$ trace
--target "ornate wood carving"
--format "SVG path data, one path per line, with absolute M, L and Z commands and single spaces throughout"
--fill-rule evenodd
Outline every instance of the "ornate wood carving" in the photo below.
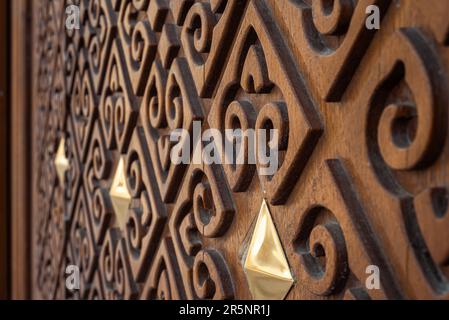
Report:
M 119 299 L 251 299 L 243 265 L 248 245 L 263 199 L 267 202 L 295 282 L 286 299 L 354 299 L 449 298 L 449 173 L 448 113 L 449 99 L 449 35 L 449 2 L 436 0 L 391 1 L 383 0 L 39 0 L 34 3 L 33 100 L 35 113 L 33 165 L 35 204 L 33 215 L 33 264 L 36 268 L 33 284 L 34 298 Z M 268 177 L 257 176 L 262 163 L 238 165 L 172 164 L 169 134 L 178 128 L 193 132 L 193 121 L 199 121 L 203 129 L 212 128 L 222 132 L 230 128 L 250 129 L 274 128 L 279 130 L 280 163 L 276 173 Z M 118 225 L 109 191 L 120 159 L 124 159 L 127 186 L 131 198 L 125 226 Z M 80 290 L 71 291 L 65 288 L 65 266 L 78 265 L 81 275 Z M 79 6 L 81 29 L 72 31 L 65 27 L 65 8 L 72 4 Z M 381 15 L 380 30 L 366 29 L 366 7 L 377 4 Z M 59 180 L 54 161 L 62 138 L 69 167 Z M 365 285 L 369 265 L 376 265 L 380 271 L 380 289 L 369 290 Z

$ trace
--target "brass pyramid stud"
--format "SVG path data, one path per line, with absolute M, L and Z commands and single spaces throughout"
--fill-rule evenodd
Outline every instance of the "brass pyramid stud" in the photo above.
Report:
M 65 173 L 70 167 L 69 161 L 65 153 L 65 139 L 61 138 L 57 151 L 54 161 L 54 162 L 60 185 L 64 184 Z
M 123 230 L 125 230 L 126 222 L 129 206 L 131 202 L 131 196 L 127 184 L 126 179 L 125 164 L 125 160 L 123 156 L 122 156 L 119 161 L 113 180 L 112 185 L 109 192 L 116 217 L 117 225 Z
M 244 264 L 244 270 L 249 286 L 250 291 L 254 299 L 259 300 L 279 300 L 284 299 L 294 282 L 287 259 L 267 205 L 266 201 L 264 200 L 261 207 L 247 253 Z

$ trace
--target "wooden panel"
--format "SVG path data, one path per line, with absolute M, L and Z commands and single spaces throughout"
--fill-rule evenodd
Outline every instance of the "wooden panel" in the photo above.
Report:
M 9 217 L 9 175 L 7 174 L 9 165 L 9 159 L 7 155 L 9 154 L 9 83 L 8 78 L 9 72 L 8 68 L 9 62 L 9 36 L 8 15 L 9 11 L 7 2 L 0 3 L 0 64 L 1 68 L 0 73 L 0 117 L 1 121 L 0 128 L 0 148 L 2 155 L 0 159 L 0 250 L 0 299 L 6 299 L 9 295 L 9 282 L 8 278 L 9 268 L 9 261 L 8 257 L 9 251 L 9 235 L 8 231 Z
M 33 284 L 33 298 L 251 299 L 252 294 L 243 268 L 261 205 L 265 199 L 294 281 L 286 299 L 449 299 L 448 167 L 449 37 L 449 2 L 438 0 L 393 1 L 385 0 L 228 0 L 60 1 L 37 0 L 33 10 L 35 18 L 33 91 L 34 126 L 33 162 L 33 265 L 37 267 Z M 226 129 L 278 129 L 279 164 L 272 176 L 258 176 L 264 164 L 174 164 L 169 157 L 175 146 L 168 138 L 176 128 L 194 134 L 197 120 L 203 131 L 211 127 L 223 135 Z M 80 268 L 81 289 L 72 291 L 65 289 L 65 269 L 70 264 Z M 79 6 L 81 30 L 67 30 L 65 8 L 71 4 Z M 372 4 L 378 7 L 381 20 L 380 30 L 366 29 L 366 8 Z M 380 289 L 370 289 L 365 285 L 372 265 L 380 270 Z
M 29 2 L 25 0 L 11 1 L 11 79 L 11 116 L 10 120 L 11 126 L 11 147 L 10 160 L 11 180 L 10 184 L 11 192 L 11 286 L 11 299 L 26 299 L 30 297 L 30 239 L 30 204 L 31 196 L 30 173 L 31 124 L 30 73 L 30 42 L 29 31 L 31 26 L 30 21 L 30 9 Z

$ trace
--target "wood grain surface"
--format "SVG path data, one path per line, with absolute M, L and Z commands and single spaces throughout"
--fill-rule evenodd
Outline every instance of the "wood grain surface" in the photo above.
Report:
M 33 298 L 66 299 L 252 299 L 242 265 L 247 243 L 262 203 L 266 199 L 295 281 L 286 299 L 449 299 L 449 217 L 448 213 L 449 172 L 448 110 L 449 96 L 449 1 L 435 0 L 109 0 L 36 0 L 33 6 L 33 121 L 33 254 Z M 228 165 L 204 164 L 174 165 L 170 160 L 170 132 L 182 128 L 192 133 L 193 121 L 201 121 L 202 129 L 279 129 L 280 163 L 275 175 L 265 177 L 257 175 L 261 164 Z M 119 228 L 109 193 L 120 157 L 125 159 L 127 186 L 132 197 L 124 228 Z M 63 181 L 58 180 L 53 159 L 62 138 L 70 165 Z M 81 290 L 71 291 L 65 288 L 65 269 L 69 264 L 80 267 Z M 80 30 L 67 30 L 65 8 L 72 3 L 80 7 Z M 381 29 L 366 29 L 367 6 L 376 5 L 380 9 Z M 370 264 L 380 269 L 380 289 L 369 290 L 365 285 Z
M 9 296 L 10 284 L 8 277 L 10 268 L 9 263 L 9 236 L 8 229 L 9 219 L 8 215 L 10 202 L 9 185 L 9 175 L 7 174 L 9 165 L 9 150 L 10 146 L 9 125 L 9 101 L 10 97 L 9 92 L 9 71 L 8 64 L 10 55 L 8 50 L 9 46 L 8 21 L 9 11 L 9 4 L 3 1 L 0 5 L 0 64 L 2 67 L 0 74 L 0 117 L 1 121 L 0 128 L 0 148 L 3 155 L 0 158 L 0 185 L 0 299 L 5 299 Z

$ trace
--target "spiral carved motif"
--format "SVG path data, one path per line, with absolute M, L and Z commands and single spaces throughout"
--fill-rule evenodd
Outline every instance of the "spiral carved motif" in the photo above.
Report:
M 417 101 L 403 101 L 386 106 L 379 121 L 378 138 L 381 154 L 391 168 L 397 170 L 409 170 L 419 168 L 433 162 L 440 152 L 445 140 L 447 119 L 447 94 L 441 91 L 441 83 L 447 83 L 446 79 L 439 74 L 439 59 L 432 50 L 429 41 L 417 30 L 408 29 L 403 31 L 390 41 L 401 41 L 398 46 L 396 59 L 402 63 L 396 73 L 404 73 L 404 81 L 411 93 L 412 97 L 418 97 Z M 424 61 L 433 56 L 429 64 Z
M 354 0 L 338 0 L 334 1 L 324 0 L 320 0 L 318 1 L 313 1 L 312 4 L 313 19 L 315 26 L 320 33 L 324 35 L 337 35 L 342 32 L 346 31 L 347 26 L 348 26 L 353 13 L 354 7 Z
M 341 229 L 338 223 L 330 212 L 326 209 L 317 207 L 311 210 L 306 218 L 304 225 L 306 226 L 298 236 L 297 243 L 297 249 L 302 258 L 305 269 L 298 273 L 302 282 L 314 293 L 318 295 L 329 295 L 340 288 L 347 278 L 348 267 L 346 246 L 344 237 Z M 325 217 L 324 222 L 315 223 L 321 217 Z
M 37 0 L 33 8 L 35 32 L 30 32 L 33 56 L 33 118 L 33 171 L 32 257 L 37 270 L 31 286 L 35 298 L 108 299 L 250 299 L 253 295 L 243 266 L 261 203 L 267 204 L 293 286 L 285 293 L 287 299 L 356 299 L 449 298 L 448 180 L 447 175 L 449 23 L 442 13 L 449 11 L 449 4 L 439 0 L 392 1 L 381 0 Z M 65 267 L 72 264 L 80 269 L 80 290 L 65 289 Z M 78 5 L 80 29 L 67 29 L 65 6 Z M 378 7 L 380 30 L 366 28 L 367 7 Z M 366 285 L 372 265 L 380 268 L 379 289 L 369 289 Z M 124 197 L 118 206 L 112 190 L 117 176 Z M 209 153 L 225 162 L 195 162 Z M 219 149 L 227 144 L 241 147 L 224 156 Z M 63 172 L 54 159 L 59 156 L 68 162 Z M 188 163 L 171 161 L 178 151 Z M 274 172 L 266 159 L 269 154 L 275 156 Z M 178 141 L 172 140 L 181 130 L 187 135 Z M 255 132 L 254 142 L 244 134 Z M 229 131 L 244 133 L 239 139 Z

